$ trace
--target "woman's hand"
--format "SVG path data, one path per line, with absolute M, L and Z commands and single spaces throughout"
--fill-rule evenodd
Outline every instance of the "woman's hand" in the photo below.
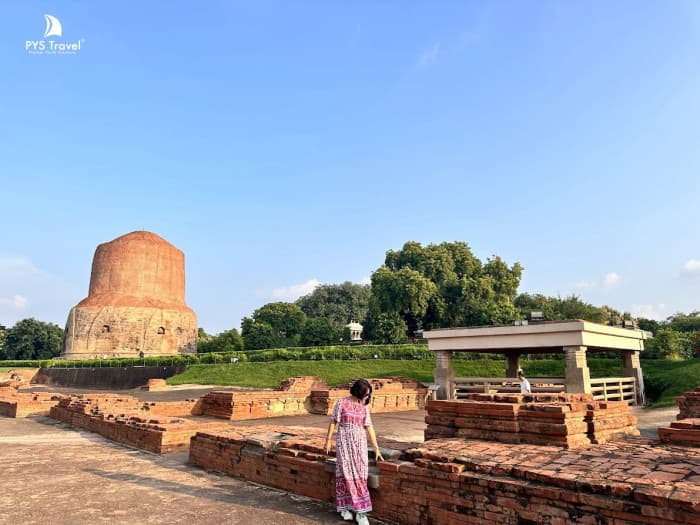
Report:
M 380 447 L 376 447 L 376 452 L 375 457 L 376 455 L 376 460 L 381 461 L 385 461 L 383 457 L 379 448 Z
M 326 440 L 325 445 L 325 453 L 328 455 L 330 455 L 332 447 L 330 440 Z

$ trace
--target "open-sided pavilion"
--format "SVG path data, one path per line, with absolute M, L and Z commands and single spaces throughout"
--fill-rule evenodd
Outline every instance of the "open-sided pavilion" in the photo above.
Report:
M 549 321 L 517 325 L 438 329 L 424 332 L 422 336 L 428 340 L 428 347 L 436 356 L 435 380 L 438 386 L 437 399 L 456 399 L 461 391 L 517 391 L 517 373 L 520 357 L 525 354 L 564 353 L 566 361 L 565 377 L 553 378 L 528 377 L 534 392 L 564 391 L 568 393 L 588 393 L 601 400 L 625 400 L 634 404 L 644 404 L 644 386 L 640 359 L 647 333 L 641 330 L 608 326 L 581 320 Z M 506 356 L 506 378 L 454 378 L 452 360 L 452 352 L 500 353 Z M 622 355 L 623 377 L 591 379 L 587 361 L 587 353 L 616 352 Z

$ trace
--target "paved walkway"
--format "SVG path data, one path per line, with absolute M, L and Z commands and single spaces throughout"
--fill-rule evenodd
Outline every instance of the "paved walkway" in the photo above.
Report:
M 201 470 L 186 464 L 187 453 L 178 453 L 159 456 L 117 445 L 92 433 L 70 429 L 47 418 L 15 419 L 0 417 L 0 524 L 94 524 L 99 523 L 122 524 L 209 524 L 302 525 L 343 523 L 332 505 Z

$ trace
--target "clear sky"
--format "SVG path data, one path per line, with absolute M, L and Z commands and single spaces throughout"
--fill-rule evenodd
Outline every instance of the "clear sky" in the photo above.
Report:
M 520 291 L 562 296 L 575 293 L 585 301 L 655 318 L 700 309 L 700 1 L 436 1 L 233 1 L 120 2 L 11 0 L 0 2 L 0 324 L 10 325 L 27 316 L 64 325 L 69 309 L 87 295 L 91 262 L 96 246 L 136 229 L 153 231 L 186 252 L 187 302 L 198 314 L 200 326 L 213 333 L 239 326 L 241 318 L 268 301 L 294 299 L 316 283 L 361 282 L 382 264 L 385 252 L 413 239 L 425 244 L 465 240 L 482 261 L 494 254 L 525 266 Z M 81 43 L 76 54 L 29 54 L 26 41 Z M 61 22 L 62 37 L 44 37 L 46 13 Z

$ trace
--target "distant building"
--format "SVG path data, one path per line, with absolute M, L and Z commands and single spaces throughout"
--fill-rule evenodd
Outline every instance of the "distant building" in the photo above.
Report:
M 353 320 L 345 326 L 350 332 L 350 341 L 362 341 L 361 335 L 363 328 L 361 324 Z
M 184 253 L 154 233 L 143 231 L 135 231 L 97 247 L 93 260 L 88 297 L 71 309 L 67 319 L 62 357 L 68 359 L 107 357 L 137 357 L 196 353 L 197 321 L 195 312 L 185 304 L 185 280 Z

